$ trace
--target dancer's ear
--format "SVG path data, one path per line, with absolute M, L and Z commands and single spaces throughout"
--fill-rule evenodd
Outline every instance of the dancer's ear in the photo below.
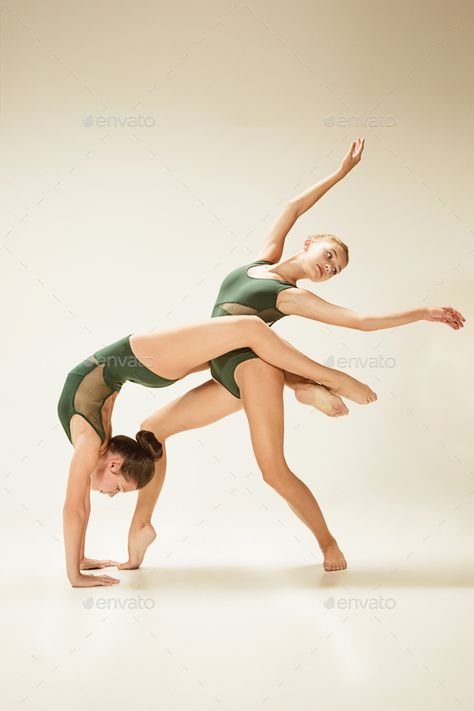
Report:
M 117 474 L 121 472 L 120 471 L 123 461 L 120 457 L 116 456 L 112 456 L 109 461 L 108 464 L 110 471 Z
M 304 242 L 304 250 L 307 251 L 313 242 L 314 241 L 309 238 L 307 238 Z

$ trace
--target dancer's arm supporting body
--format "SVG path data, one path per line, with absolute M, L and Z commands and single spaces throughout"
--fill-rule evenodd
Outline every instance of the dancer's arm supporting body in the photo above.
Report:
M 78 579 L 85 538 L 85 533 L 88 517 L 85 501 L 87 493 L 90 489 L 90 481 L 91 473 L 97 466 L 100 456 L 100 442 L 94 433 L 83 432 L 76 439 L 74 444 L 75 449 L 70 466 L 66 494 L 66 498 L 63 511 L 64 541 L 65 545 L 67 574 L 71 584 Z
M 112 496 L 119 491 L 130 491 L 147 484 L 154 474 L 154 462 L 162 457 L 162 451 L 150 457 L 147 466 L 148 474 L 143 479 L 124 476 L 115 481 L 111 475 L 123 469 L 123 462 L 115 449 L 106 454 L 111 435 L 111 417 L 114 402 L 123 384 L 128 380 L 150 387 L 166 387 L 219 355 L 232 349 L 250 346 L 263 360 L 282 369 L 288 368 L 306 378 L 317 379 L 335 389 L 339 389 L 347 397 L 361 403 L 373 401 L 376 397 L 369 387 L 345 374 L 317 363 L 301 353 L 269 329 L 258 317 L 246 316 L 231 319 L 217 319 L 159 333 L 133 334 L 97 352 L 74 368 L 68 375 L 58 406 L 58 414 L 66 432 L 75 449 L 70 469 L 63 512 L 67 574 L 72 586 L 108 585 L 119 581 L 109 576 L 87 576 L 80 573 L 80 565 L 84 547 L 87 512 L 85 499 L 90 483 L 104 481 L 105 492 Z M 108 470 L 105 476 L 99 466 L 100 461 Z

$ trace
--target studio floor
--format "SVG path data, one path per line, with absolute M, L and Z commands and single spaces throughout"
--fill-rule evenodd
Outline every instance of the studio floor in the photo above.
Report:
M 271 515 L 258 531 L 257 515 L 247 508 L 247 526 L 239 532 L 228 530 L 232 514 L 225 504 L 200 524 L 162 534 L 153 545 L 142 568 L 137 571 L 106 571 L 122 579 L 118 586 L 72 590 L 64 577 L 58 545 L 56 557 L 29 564 L 7 579 L 2 608 L 2 629 L 11 642 L 3 664 L 2 710 L 29 709 L 40 711 L 66 707 L 71 711 L 89 708 L 189 710 L 220 708 L 228 711 L 267 708 L 277 711 L 323 709 L 445 710 L 474 707 L 473 683 L 468 661 L 472 656 L 473 623 L 472 604 L 473 567 L 464 565 L 471 553 L 461 539 L 455 551 L 448 539 L 462 523 L 458 516 L 441 524 L 433 516 L 431 529 L 423 524 L 417 532 L 373 520 L 379 534 L 369 549 L 370 531 L 351 540 L 346 530 L 348 570 L 340 573 L 323 573 L 320 556 L 296 521 Z M 238 505 L 246 511 L 244 496 Z M 463 515 L 472 515 L 465 504 Z

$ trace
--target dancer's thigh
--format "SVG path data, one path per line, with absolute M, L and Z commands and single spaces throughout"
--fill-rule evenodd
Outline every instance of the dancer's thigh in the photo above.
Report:
M 142 423 L 142 428 L 152 431 L 159 440 L 164 441 L 167 437 L 182 431 L 203 427 L 213 423 L 241 409 L 242 401 L 234 396 L 218 383 L 213 380 L 210 380 L 194 388 L 146 418 Z
M 242 402 L 248 421 L 253 449 L 259 466 L 265 476 L 284 463 L 284 414 L 283 399 L 284 373 L 279 369 L 274 367 L 259 359 L 253 359 L 240 364 L 235 371 L 235 378 L 240 390 Z
M 138 333 L 130 335 L 130 346 L 135 356 L 152 371 L 168 379 L 179 379 L 192 372 L 199 366 L 222 354 L 246 345 L 252 346 L 255 340 L 259 341 L 264 323 L 255 316 L 236 316 L 231 319 L 227 318 L 213 318 L 203 322 L 152 333 Z M 266 338 L 276 338 L 274 333 Z

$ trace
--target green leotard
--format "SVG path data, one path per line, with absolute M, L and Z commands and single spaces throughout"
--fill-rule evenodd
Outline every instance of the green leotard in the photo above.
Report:
M 102 409 L 107 399 L 115 392 L 119 391 L 125 382 L 130 381 L 148 387 L 165 387 L 177 381 L 164 378 L 154 373 L 138 360 L 131 349 L 130 344 L 129 335 L 101 349 L 72 369 L 67 376 L 58 404 L 58 415 L 62 425 L 71 443 L 70 421 L 73 414 L 79 414 L 92 426 L 103 443 L 105 438 L 104 424 L 102 418 Z
M 256 315 L 270 325 L 287 315 L 276 308 L 277 295 L 284 289 L 297 288 L 293 283 L 270 278 L 249 277 L 247 273 L 251 267 L 263 264 L 273 264 L 269 261 L 259 260 L 240 267 L 228 274 L 222 284 L 211 317 L 239 315 Z M 211 373 L 214 379 L 221 384 L 236 397 L 240 399 L 240 391 L 234 377 L 235 368 L 242 362 L 258 357 L 250 348 L 240 348 L 211 360 Z

